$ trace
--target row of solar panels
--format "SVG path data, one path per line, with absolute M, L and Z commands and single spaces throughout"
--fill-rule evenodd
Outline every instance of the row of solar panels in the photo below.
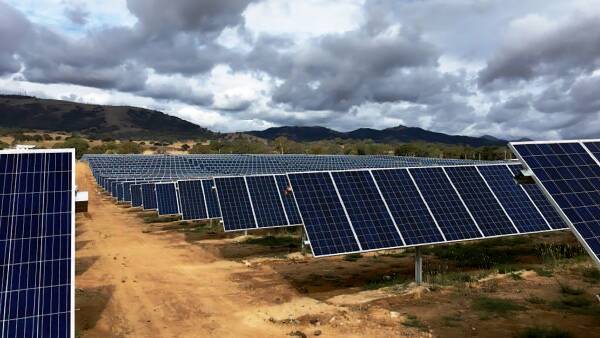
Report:
M 541 188 L 549 200 L 560 213 L 561 217 L 567 222 L 579 240 L 596 262 L 600 265 L 600 140 L 587 140 L 583 141 L 529 142 L 520 142 L 510 143 L 513 151 L 531 172 L 536 182 Z
M 217 177 L 212 180 L 190 180 L 146 183 L 132 182 L 116 183 L 117 187 L 129 187 L 132 205 L 146 209 L 156 209 L 160 215 L 181 214 L 184 220 L 222 218 L 225 231 L 232 231 L 304 225 L 314 256 L 323 256 L 493 237 L 565 229 L 566 225 L 536 185 L 519 185 L 513 177 L 520 172 L 521 165 L 491 165 L 432 167 L 296 173 L 285 175 L 269 175 Z

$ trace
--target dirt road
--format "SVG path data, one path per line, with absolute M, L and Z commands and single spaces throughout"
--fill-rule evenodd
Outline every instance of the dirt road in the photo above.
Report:
M 302 296 L 284 280 L 272 271 L 263 271 L 270 281 L 257 287 L 240 276 L 251 275 L 257 268 L 244 263 L 223 259 L 213 252 L 185 241 L 182 235 L 170 233 L 157 235 L 143 232 L 146 225 L 132 212 L 115 204 L 97 191 L 88 167 L 80 163 L 77 167 L 77 180 L 79 188 L 90 192 L 89 215 L 78 216 L 77 239 L 77 321 L 80 333 L 84 337 L 281 337 L 298 330 L 310 335 L 357 337 L 364 336 L 387 336 L 399 334 L 397 323 L 388 329 L 379 327 L 375 331 L 343 307 Z M 328 319 L 327 323 L 299 321 L 294 318 L 311 317 Z

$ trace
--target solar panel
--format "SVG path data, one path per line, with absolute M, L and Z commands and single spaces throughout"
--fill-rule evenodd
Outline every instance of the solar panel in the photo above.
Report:
M 467 206 L 482 232 L 486 236 L 491 236 L 511 234 L 517 232 L 515 226 L 481 175 L 476 167 L 470 166 L 464 167 L 448 167 L 444 169 L 451 180 L 462 199 Z
M 141 185 L 142 199 L 142 203 L 144 211 L 145 210 L 153 210 L 157 208 L 157 204 L 155 190 L 155 183 L 146 183 Z
M 141 185 L 139 184 L 134 184 L 130 186 L 131 196 L 131 201 L 132 207 L 141 207 L 143 204 L 142 200 L 142 196 Z
M 317 173 L 288 174 L 302 217 L 306 232 L 315 256 L 323 256 L 354 252 L 362 250 L 351 226 L 343 206 L 336 191 L 331 175 L 326 172 L 315 172 Z
M 456 191 L 442 168 L 420 168 L 408 170 L 414 179 L 414 180 L 447 240 L 456 240 L 477 238 L 482 237 L 481 233 L 469 212 L 461 201 L 460 197 Z
M 372 250 L 403 246 L 404 244 L 401 236 L 372 176 L 369 171 L 344 171 L 331 173 L 334 180 L 334 184 L 338 192 L 355 233 L 360 243 L 363 250 Z
M 159 215 L 174 215 L 179 214 L 179 208 L 177 196 L 177 188 L 174 182 L 168 183 L 158 183 L 155 185 L 156 199 L 157 209 Z
M 131 185 L 135 183 L 136 182 L 124 182 L 123 185 L 123 200 L 127 202 L 131 202 L 131 188 L 130 190 Z
M 441 242 L 446 241 L 427 207 L 412 179 L 406 169 L 390 169 L 388 170 L 373 170 L 372 173 L 393 216 L 406 244 L 411 245 Z
M 567 224 L 565 223 L 556 210 L 551 204 L 543 193 L 540 189 L 536 184 L 523 184 L 519 186 L 529 195 L 533 204 L 534 204 L 548 223 L 552 229 L 558 230 L 568 228 Z M 509 167 L 514 175 L 520 174 L 521 169 L 521 165 L 511 165 Z
M 221 218 L 221 213 L 219 203 L 216 192 L 216 188 L 214 186 L 214 182 L 211 180 L 203 180 L 202 182 L 204 193 L 204 197 L 206 202 L 209 219 L 217 218 Z
M 563 219 L 568 220 L 575 234 L 597 263 L 600 264 L 600 163 L 593 152 L 597 150 L 594 145 L 598 140 L 591 140 L 583 142 L 574 141 L 552 142 L 523 142 L 511 143 L 511 147 L 515 153 L 526 165 L 532 172 L 534 178 L 562 215 Z
M 302 224 L 302 220 L 295 201 L 294 195 L 286 175 L 274 175 L 277 182 L 277 186 L 285 209 L 286 214 L 291 225 Z
M 214 178 L 214 180 L 221 209 L 224 231 L 234 231 L 242 229 L 257 228 L 257 224 L 252 207 L 246 183 L 244 177 L 223 177 L 219 178 Z
M 600 160 L 600 141 L 592 141 L 588 142 L 585 142 L 583 143 L 586 148 L 594 155 L 597 160 Z
M 202 184 L 202 180 L 183 180 L 178 182 L 179 194 L 182 218 L 184 220 L 199 220 L 208 219 L 207 205 L 206 204 Z
M 73 335 L 74 285 L 74 152 L 70 150 L 14 151 L 0 152 L 0 268 L 0 337 L 69 337 Z
M 279 192 L 275 178 L 272 176 L 247 176 L 246 182 L 254 212 L 256 216 L 257 226 L 261 228 L 289 226 L 290 224 L 283 206 L 283 202 Z
M 515 181 L 512 171 L 506 166 L 481 166 L 479 170 L 499 200 L 517 228 L 521 233 L 541 231 L 549 230 L 549 225 L 525 192 Z

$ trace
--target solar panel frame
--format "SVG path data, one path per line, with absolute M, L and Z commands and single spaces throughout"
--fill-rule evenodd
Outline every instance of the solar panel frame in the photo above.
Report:
M 157 204 L 155 192 L 155 183 L 143 183 L 145 184 L 141 184 L 142 198 L 142 206 L 144 210 L 156 210 L 157 208 Z
M 76 185 L 75 174 L 76 166 L 75 153 L 75 149 L 35 149 L 25 150 L 7 149 L 0 151 L 0 155 L 38 154 L 57 154 L 62 153 L 67 154 L 70 158 L 70 219 L 69 230 L 70 234 L 69 245 L 69 256 L 70 260 L 69 265 L 70 270 L 69 279 L 70 283 L 69 292 L 69 300 L 68 313 L 59 314 L 60 317 L 69 316 L 68 321 L 68 333 L 65 337 L 73 337 L 75 334 L 75 250 L 75 189 Z M 4 337 L 6 330 L 10 330 L 10 327 L 6 328 L 5 325 L 6 321 L 2 320 L 1 330 L 0 332 Z M 40 334 L 40 325 L 38 322 L 38 334 Z M 8 290 L 8 274 L 7 281 L 6 290 Z M 63 331 L 59 337 L 63 338 Z M 48 192 L 51 190 L 45 190 L 41 192 Z M 8 318 L 8 321 L 13 320 Z M 44 329 L 43 324 L 41 329 Z M 36 332 L 31 332 L 32 335 Z
M 307 172 L 291 173 L 287 174 L 290 183 L 294 191 L 294 195 L 299 206 L 298 199 L 304 200 L 303 196 L 297 194 L 295 190 L 298 185 L 294 183 L 294 179 L 301 176 L 310 175 L 321 176 L 311 178 L 311 180 L 324 180 L 331 183 L 331 187 L 327 187 L 327 191 L 319 191 L 318 198 L 325 198 L 335 204 L 337 198 L 338 205 L 335 206 L 336 214 L 331 214 L 330 222 L 326 226 L 334 226 L 324 230 L 330 236 L 324 240 L 313 238 L 312 230 L 316 234 L 321 232 L 323 227 L 313 229 L 311 224 L 306 224 L 306 216 L 300 211 L 300 215 L 305 228 L 308 242 L 315 257 L 322 257 L 333 256 L 342 254 L 363 252 L 347 214 L 343 208 L 340 197 L 335 188 L 333 180 L 329 172 L 317 172 Z M 315 210 L 325 211 L 319 206 L 326 203 L 315 204 Z M 344 244 L 344 239 L 354 238 L 354 242 Z M 329 211 L 333 210 L 333 206 L 328 206 Z M 322 189 L 324 187 L 317 185 L 316 188 Z M 325 197 L 325 192 L 330 196 Z M 306 200 L 313 200 L 307 197 Z M 343 224 L 345 220 L 348 224 Z M 338 250 L 340 246 L 343 250 Z M 347 246 L 347 251 L 343 248 Z M 321 246 L 320 242 L 324 242 Z
M 250 195 L 248 191 L 246 180 L 244 176 L 235 176 L 231 177 L 218 177 L 212 178 L 216 187 L 216 192 L 222 218 L 223 222 L 224 232 L 230 232 L 258 228 L 256 216 L 253 207 Z M 244 205 L 244 209 L 241 208 L 242 202 Z M 252 223 L 255 227 L 249 227 Z
M 350 221 L 355 234 L 361 246 L 362 250 L 383 250 L 391 248 L 403 247 L 405 243 L 393 217 L 370 171 L 334 171 L 329 173 L 333 180 L 342 204 Z M 382 242 L 382 246 L 377 244 Z M 377 214 L 376 218 L 372 217 Z
M 207 220 L 214 219 L 220 217 L 216 217 L 210 218 L 209 216 L 208 207 L 206 199 L 205 194 L 203 183 L 206 180 L 198 179 L 188 179 L 184 180 L 178 180 L 177 183 L 179 190 L 179 195 L 180 211 L 182 216 L 182 220 L 191 221 L 203 220 Z M 190 209 L 195 209 L 194 205 L 189 203 L 196 203 L 193 201 L 187 201 L 188 194 L 186 185 L 190 184 L 198 182 L 200 190 L 202 197 L 202 201 L 199 203 L 203 210 L 187 210 Z M 200 211 L 204 211 L 205 217 L 186 217 L 189 215 L 197 215 Z M 189 193 L 197 193 L 199 192 L 190 190 Z M 191 189 L 196 190 L 197 187 L 190 187 Z
M 155 191 L 157 211 L 159 216 L 180 215 L 180 208 L 177 190 L 177 184 L 174 182 L 161 182 L 155 184 Z M 171 188 L 173 189 L 171 192 Z
M 213 179 L 206 179 L 202 181 L 202 183 L 205 201 L 207 208 L 209 219 L 222 218 L 222 213 L 220 204 L 217 196 L 215 184 Z
M 481 230 L 485 237 L 497 235 L 505 235 L 519 232 L 512 220 L 490 187 L 477 168 L 472 166 L 465 167 L 449 167 L 444 169 L 450 179 Z
M 142 207 L 143 205 L 142 197 L 141 184 L 133 184 L 130 186 L 131 202 L 132 207 Z
M 583 148 L 594 164 L 600 169 L 600 161 L 590 149 L 584 144 L 589 143 L 595 143 L 600 142 L 600 139 L 591 139 L 589 140 L 576 140 L 544 141 L 516 142 L 509 143 L 509 147 L 517 157 L 531 172 L 531 176 L 554 207 L 564 221 L 569 227 L 596 264 L 600 265 L 600 250 L 596 253 L 589 242 L 588 244 L 587 238 L 581 234 L 574 222 L 566 214 L 544 182 L 548 177 L 540 178 L 534 169 L 531 165 L 543 164 L 534 160 L 524 159 L 530 155 L 525 153 L 524 148 L 520 150 L 516 148 L 521 146 L 534 145 L 538 145 L 546 150 L 552 150 L 553 145 L 568 145 L 576 144 Z M 581 163 L 573 162 L 575 167 L 586 164 L 583 158 L 581 158 Z M 600 244 L 600 236 L 595 236 L 597 247 L 597 251 Z M 600 220 L 596 218 L 595 222 L 598 224 Z M 540 156 L 545 156 L 540 151 Z M 580 161 L 575 157 L 578 162 Z
M 537 184 L 520 184 L 521 189 L 524 190 L 535 207 L 545 220 L 549 227 L 554 230 L 561 230 L 568 229 L 568 225 L 564 221 L 560 215 L 544 194 Z M 507 167 L 516 175 L 521 172 L 522 166 L 520 165 L 508 165 Z
M 407 246 L 414 245 L 440 243 L 446 242 L 446 239 L 417 185 L 407 169 L 401 168 L 399 169 L 383 169 L 371 170 L 371 174 L 376 182 L 385 201 Z M 424 240 L 425 236 L 432 240 Z M 415 226 L 418 221 L 419 225 Z
M 289 190 L 290 184 L 287 175 L 273 175 L 277 185 L 283 205 L 284 205 L 284 210 L 291 225 L 303 225 L 302 219 L 293 192 L 290 188 Z M 282 183 L 285 183 L 285 187 L 282 187 Z M 285 180 L 285 182 L 281 181 Z
M 296 225 L 290 223 L 275 177 L 272 175 L 267 174 L 265 175 L 258 175 L 244 176 L 249 197 L 256 220 L 256 226 L 261 229 L 288 227 Z M 265 193 L 277 194 L 277 196 L 266 196 Z M 269 185 L 276 190 L 267 191 Z M 265 203 L 272 203 L 264 209 Z M 266 222 L 272 222 L 268 225 L 260 225 Z M 258 185 L 264 185 L 262 190 Z M 275 205 L 273 205 L 271 200 L 274 200 Z M 282 222 L 277 222 L 277 218 Z

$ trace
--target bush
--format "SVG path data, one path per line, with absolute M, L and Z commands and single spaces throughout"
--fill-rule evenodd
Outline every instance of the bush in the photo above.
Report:
M 480 296 L 473 301 L 472 305 L 474 310 L 488 313 L 489 314 L 506 315 L 516 311 L 522 311 L 526 309 L 525 307 L 515 303 L 514 301 L 508 299 L 494 298 L 484 296 Z
M 76 152 L 76 158 L 79 159 L 88 151 L 89 147 L 89 143 L 85 140 L 81 138 L 68 138 L 70 139 L 63 141 L 65 142 L 55 144 L 53 148 L 57 149 L 70 148 L 74 148 Z
M 143 147 L 138 144 L 134 142 L 128 141 L 129 142 L 124 142 L 119 144 L 117 149 L 117 153 L 120 154 L 139 154 L 143 152 Z
M 568 332 L 555 327 L 535 327 L 531 327 L 527 328 L 515 335 L 516 338 L 569 338 L 573 336 Z

